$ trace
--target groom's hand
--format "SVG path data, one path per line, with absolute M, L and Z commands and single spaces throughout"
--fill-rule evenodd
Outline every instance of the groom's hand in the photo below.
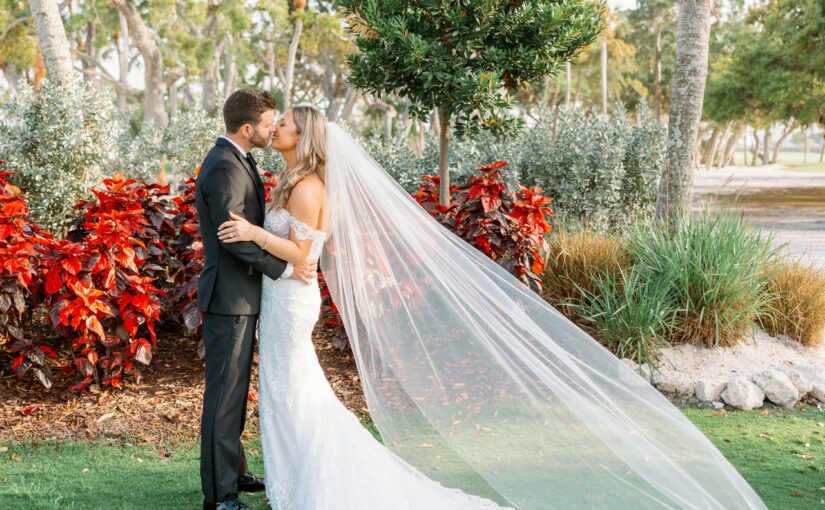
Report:
M 311 260 L 306 260 L 300 264 L 294 265 L 292 273 L 290 276 L 291 279 L 299 280 L 308 285 L 314 283 L 317 279 L 317 261 Z

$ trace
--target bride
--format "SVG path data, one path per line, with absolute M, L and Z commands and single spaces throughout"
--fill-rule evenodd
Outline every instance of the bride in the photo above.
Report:
M 494 262 L 435 222 L 340 125 L 328 122 L 313 106 L 297 106 L 285 112 L 277 122 L 272 145 L 285 159 L 262 229 L 233 214 L 218 234 L 226 243 L 253 239 L 263 249 L 291 263 L 318 259 L 348 334 L 369 409 L 384 443 L 378 442 L 334 394 L 319 364 L 310 338 L 322 304 L 319 287 L 292 280 L 264 278 L 259 328 L 259 381 L 260 423 L 267 497 L 278 510 L 455 510 L 516 508 L 525 510 L 605 508 L 614 509 L 766 509 L 763 502 L 714 446 L 675 406 L 621 361 Z

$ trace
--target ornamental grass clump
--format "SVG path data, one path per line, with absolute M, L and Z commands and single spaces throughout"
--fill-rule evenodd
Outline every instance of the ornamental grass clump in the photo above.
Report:
M 562 228 L 547 238 L 548 248 L 546 259 L 546 269 L 543 274 L 543 297 L 566 315 L 576 320 L 579 315 L 571 306 L 583 304 L 584 294 L 593 295 L 597 290 L 603 278 L 608 277 L 612 280 L 618 271 L 629 268 L 632 263 L 631 254 L 625 249 L 623 239 L 617 235 L 602 234 L 589 230 L 573 230 Z
M 644 280 L 667 282 L 670 287 L 669 298 L 677 309 L 669 336 L 672 343 L 686 343 L 708 347 L 729 346 L 736 344 L 756 322 L 768 303 L 766 268 L 775 262 L 779 248 L 774 246 L 772 235 L 763 237 L 758 229 L 751 228 L 737 216 L 713 214 L 705 210 L 688 223 L 677 225 L 671 233 L 663 226 L 651 226 L 638 229 L 630 236 L 629 247 Z
M 817 346 L 822 344 L 825 331 L 825 274 L 809 263 L 794 259 L 785 259 L 779 261 L 766 272 L 767 284 L 766 290 L 769 298 L 765 311 L 760 318 L 762 326 L 766 332 L 772 335 L 784 334 L 805 345 Z

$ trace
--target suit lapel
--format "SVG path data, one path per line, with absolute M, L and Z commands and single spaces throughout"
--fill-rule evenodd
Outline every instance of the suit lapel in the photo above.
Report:
M 218 138 L 216 145 L 221 145 L 228 148 L 235 156 L 256 184 L 256 194 L 263 219 L 265 212 L 265 204 L 264 187 L 257 169 L 253 169 L 251 165 L 245 157 L 239 153 L 237 149 L 234 145 L 223 138 Z

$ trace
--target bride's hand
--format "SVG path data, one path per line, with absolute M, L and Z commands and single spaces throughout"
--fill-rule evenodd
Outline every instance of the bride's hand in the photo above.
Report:
M 256 227 L 240 216 L 229 210 L 229 215 L 230 219 L 221 224 L 218 230 L 218 235 L 219 239 L 227 243 L 252 240 Z

